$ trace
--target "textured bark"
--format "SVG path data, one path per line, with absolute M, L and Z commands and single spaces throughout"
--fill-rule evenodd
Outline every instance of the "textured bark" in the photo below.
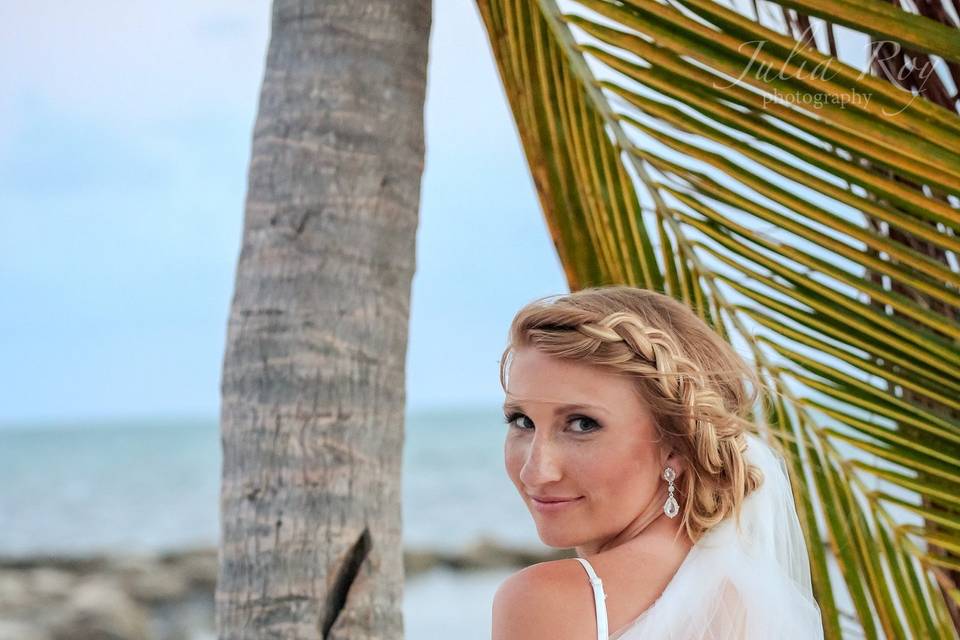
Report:
M 250 161 L 243 236 L 229 321 L 222 381 L 221 429 L 223 458 L 216 621 L 219 638 L 350 638 L 401 638 L 403 577 L 400 498 L 407 335 L 424 147 L 423 112 L 431 12 L 430 0 L 276 1 Z

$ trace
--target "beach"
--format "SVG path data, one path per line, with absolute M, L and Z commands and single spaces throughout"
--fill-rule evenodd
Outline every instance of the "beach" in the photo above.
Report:
M 0 480 L 5 488 L 0 497 L 0 546 L 0 640 L 80 640 L 109 637 L 173 640 L 213 639 L 213 592 L 216 584 L 220 470 L 219 427 L 215 420 L 161 420 L 157 419 L 7 427 L 0 429 Z M 502 467 L 502 439 L 505 427 L 496 408 L 408 413 L 403 474 L 404 612 L 405 637 L 416 640 L 452 635 L 462 640 L 490 638 L 490 608 L 497 585 L 517 568 L 546 559 L 569 556 L 569 551 L 548 549 L 538 539 L 529 515 Z

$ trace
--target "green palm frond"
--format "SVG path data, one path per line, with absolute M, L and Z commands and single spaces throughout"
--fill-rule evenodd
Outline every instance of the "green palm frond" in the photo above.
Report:
M 734 345 L 749 352 L 760 373 L 778 393 L 762 424 L 787 455 L 827 638 L 956 638 L 960 591 L 960 384 L 960 121 L 943 77 L 960 78 L 960 30 L 880 1 L 793 0 L 779 3 L 786 24 L 779 30 L 712 0 L 477 0 L 549 228 L 572 289 L 619 282 L 665 292 L 689 304 Z M 900 56 L 914 75 L 898 84 L 840 61 L 831 23 L 903 45 Z M 799 41 L 781 30 L 810 23 L 810 15 L 828 22 L 829 49 L 822 53 L 808 33 Z M 943 75 L 921 88 L 924 68 Z

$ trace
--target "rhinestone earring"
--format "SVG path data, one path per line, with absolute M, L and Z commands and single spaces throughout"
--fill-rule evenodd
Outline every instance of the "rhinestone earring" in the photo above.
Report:
M 679 505 L 674 495 L 675 488 L 674 481 L 676 477 L 675 471 L 670 467 L 665 467 L 663 474 L 663 478 L 668 482 L 668 492 L 669 494 L 663 508 L 664 512 L 669 518 L 673 518 L 677 516 L 679 512 Z

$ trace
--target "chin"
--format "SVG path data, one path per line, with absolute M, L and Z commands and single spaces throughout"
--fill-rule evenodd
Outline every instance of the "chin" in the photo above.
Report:
M 542 543 L 549 547 L 560 549 L 572 548 L 580 544 L 580 537 L 576 536 L 564 531 L 559 530 L 555 527 L 548 526 L 542 528 L 538 526 L 538 535 Z

